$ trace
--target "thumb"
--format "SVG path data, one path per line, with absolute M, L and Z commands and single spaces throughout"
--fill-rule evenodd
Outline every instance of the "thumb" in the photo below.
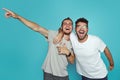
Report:
M 66 47 L 66 44 L 64 42 L 63 47 Z

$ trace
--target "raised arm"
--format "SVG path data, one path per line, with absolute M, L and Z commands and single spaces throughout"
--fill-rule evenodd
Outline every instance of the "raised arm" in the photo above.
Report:
M 47 38 L 48 36 L 48 30 L 42 27 L 35 23 L 24 18 L 17 14 L 12 11 L 5 8 L 2 9 L 6 11 L 5 15 L 7 18 L 12 17 L 19 20 L 20 21 L 28 27 L 33 30 L 40 33 Z
M 62 39 L 64 35 L 64 33 L 60 27 L 59 30 L 59 31 L 57 35 L 53 40 L 54 45 L 55 44 L 59 43 Z
M 107 47 L 106 47 L 104 51 L 105 54 L 108 60 L 110 65 L 109 68 L 111 71 L 114 67 L 114 63 L 111 53 Z

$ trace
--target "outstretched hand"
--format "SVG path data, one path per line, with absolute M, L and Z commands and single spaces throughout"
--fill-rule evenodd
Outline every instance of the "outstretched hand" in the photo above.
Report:
M 5 16 L 7 18 L 11 17 L 16 18 L 18 18 L 18 15 L 10 10 L 9 10 L 5 8 L 2 9 L 5 11 L 6 11 Z

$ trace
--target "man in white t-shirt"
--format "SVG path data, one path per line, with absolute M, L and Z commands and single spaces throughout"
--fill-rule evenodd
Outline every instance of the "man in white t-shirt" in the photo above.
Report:
M 75 28 L 76 34 L 72 33 L 70 36 L 70 38 L 73 48 L 76 58 L 76 62 L 77 72 L 82 75 L 82 80 L 107 80 L 107 74 L 108 72 L 104 63 L 101 57 L 100 53 L 103 52 L 104 52 L 108 60 L 110 65 L 109 68 L 111 70 L 112 70 L 114 66 L 114 62 L 113 61 L 112 56 L 107 46 L 106 45 L 99 37 L 91 35 L 88 35 L 88 20 L 84 18 L 79 18 L 75 23 Z
M 76 64 L 77 72 L 82 76 L 82 80 L 108 80 L 107 77 L 108 72 L 104 63 L 101 57 L 100 53 L 103 52 L 104 52 L 108 60 L 110 65 L 109 68 L 111 71 L 114 67 L 114 62 L 112 58 L 112 56 L 107 46 L 106 45 L 99 37 L 91 35 L 88 35 L 88 20 L 84 18 L 79 18 L 75 23 L 75 27 L 76 35 L 75 33 L 71 33 L 70 36 L 70 38 L 72 45 L 75 55 L 76 59 Z M 56 37 L 59 37 L 58 41 L 60 40 L 60 36 L 59 35 Z M 64 51 L 66 50 L 64 49 L 63 49 Z

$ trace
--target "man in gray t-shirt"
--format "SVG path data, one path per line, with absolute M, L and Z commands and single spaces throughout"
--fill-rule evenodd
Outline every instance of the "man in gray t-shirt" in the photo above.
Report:
M 73 54 L 71 45 L 69 37 L 73 27 L 72 28 L 73 23 L 71 19 L 70 18 L 66 18 L 63 20 L 59 31 L 63 30 L 62 31 L 64 32 L 64 36 L 62 33 L 61 35 L 63 35 L 63 37 L 61 41 L 58 41 L 60 43 L 56 44 L 53 44 L 53 42 L 57 42 L 55 41 L 53 41 L 55 37 L 58 33 L 57 31 L 51 31 L 44 28 L 39 25 L 24 18 L 13 12 L 9 10 L 4 8 L 4 9 L 6 12 L 6 14 L 5 14 L 7 18 L 10 17 L 12 17 L 20 21 L 26 25 L 26 26 L 35 31 L 38 32 L 44 36 L 48 39 L 49 46 L 48 53 L 42 68 L 43 68 L 44 74 L 44 80 L 69 80 L 68 75 L 67 68 L 66 70 L 67 66 L 69 60 L 70 63 L 73 63 L 74 61 L 74 54 Z M 64 50 L 60 50 L 64 47 L 67 49 Z M 60 47 L 57 47 L 58 46 Z
M 57 76 L 62 76 L 60 77 L 65 76 L 69 75 L 68 74 L 67 69 L 66 70 L 68 63 L 67 59 L 65 55 L 62 55 L 58 52 L 57 47 L 58 46 L 64 46 L 64 43 L 66 47 L 67 45 L 67 48 L 71 51 L 72 51 L 72 47 L 70 41 L 67 41 L 64 37 L 61 41 L 60 43 L 59 41 L 59 43 L 55 45 L 53 42 L 54 37 L 56 37 L 56 35 L 54 35 L 59 33 L 55 31 L 48 31 L 48 39 L 49 45 L 48 54 L 45 61 L 43 65 L 43 70 L 48 73 L 50 73 Z

